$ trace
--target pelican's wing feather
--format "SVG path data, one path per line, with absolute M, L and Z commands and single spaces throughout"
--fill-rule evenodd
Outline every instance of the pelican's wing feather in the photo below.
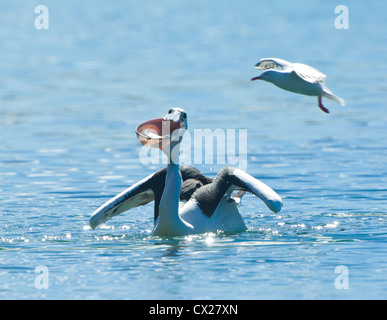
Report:
M 155 200 L 154 220 L 157 219 L 159 210 L 158 205 L 164 191 L 166 174 L 167 170 L 163 168 L 128 188 L 108 201 L 96 210 L 92 215 L 90 219 L 90 226 L 94 229 L 99 225 L 120 214 L 133 208 L 144 205 L 154 200 Z M 180 196 L 181 200 L 188 200 L 198 187 L 197 185 L 202 186 L 211 183 L 212 179 L 205 177 L 195 168 L 187 166 L 180 167 L 183 182 L 186 182 L 185 187 Z M 189 183 L 194 181 L 198 183 Z
M 152 179 L 155 175 L 154 173 L 146 178 L 136 183 L 108 201 L 100 207 L 91 215 L 90 220 L 90 226 L 94 229 L 99 225 L 107 221 L 113 217 L 118 215 L 126 211 L 139 206 L 147 204 L 155 199 L 155 195 L 152 189 Z
M 224 167 L 217 175 L 211 183 L 202 187 L 195 192 L 192 197 L 196 200 L 203 213 L 209 217 L 212 216 L 223 197 L 234 190 L 241 190 L 250 192 L 263 200 L 267 207 L 274 212 L 279 212 L 282 207 L 282 199 L 274 190 L 259 180 L 237 168 L 228 167 Z
M 243 171 L 239 169 L 235 169 L 233 172 L 234 180 L 233 184 L 235 187 L 235 189 L 242 190 L 249 192 L 255 195 L 261 199 L 266 205 L 270 210 L 276 213 L 281 211 L 283 204 L 281 197 L 271 188 L 264 183 L 254 177 Z

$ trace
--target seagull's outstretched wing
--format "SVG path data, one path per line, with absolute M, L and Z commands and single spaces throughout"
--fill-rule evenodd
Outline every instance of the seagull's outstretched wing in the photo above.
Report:
M 282 59 L 276 58 L 263 58 L 265 59 L 261 59 L 255 66 L 255 68 L 262 70 L 275 69 L 279 68 L 280 69 L 285 69 L 292 68 L 293 64 L 289 62 Z
M 282 199 L 277 193 L 268 186 L 262 182 L 243 171 L 239 169 L 230 167 L 224 167 L 218 174 L 211 183 L 202 187 L 195 192 L 192 197 L 196 200 L 203 213 L 209 217 L 214 213 L 219 203 L 226 194 L 234 190 L 241 190 L 250 192 L 264 201 L 268 208 L 274 212 L 279 212 L 282 207 Z
M 326 78 L 326 75 L 322 73 L 318 70 L 310 66 L 304 64 L 298 63 L 294 63 L 293 66 L 293 71 L 301 78 L 306 81 L 310 83 L 319 83 L 317 82 L 323 83 Z
M 98 208 L 92 215 L 90 219 L 90 226 L 94 229 L 99 225 L 120 214 L 133 208 L 144 205 L 154 200 L 155 200 L 154 213 L 154 220 L 157 219 L 159 212 L 159 204 L 165 187 L 166 169 L 165 167 L 128 188 Z M 182 166 L 180 169 L 183 182 L 183 187 L 180 195 L 180 199 L 185 201 L 189 199 L 196 190 L 204 185 L 211 183 L 212 179 L 206 177 L 201 174 L 200 171 L 192 167 L 186 166 Z
M 263 70 L 274 69 L 281 69 L 285 70 L 292 71 L 298 75 L 302 80 L 312 83 L 324 82 L 327 76 L 316 69 L 307 65 L 300 63 L 293 63 L 277 58 L 264 58 L 259 61 L 255 66 L 255 68 Z

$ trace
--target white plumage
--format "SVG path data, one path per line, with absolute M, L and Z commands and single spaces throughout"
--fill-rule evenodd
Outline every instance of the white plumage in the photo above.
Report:
M 168 157 L 169 163 L 167 167 L 154 173 L 125 190 L 97 209 L 90 218 L 90 224 L 93 229 L 115 216 L 138 206 L 154 201 L 154 235 L 163 236 L 181 236 L 196 233 L 223 231 L 228 232 L 241 232 L 247 229 L 242 217 L 239 212 L 238 205 L 244 192 L 250 192 L 263 200 L 267 207 L 274 212 L 279 212 L 282 207 L 282 200 L 278 194 L 265 184 L 248 174 L 236 168 L 224 167 L 213 180 L 202 175 L 199 171 L 191 167 L 179 167 L 179 150 L 181 139 L 170 140 L 170 148 L 166 151 L 162 148 Z M 168 121 L 173 121 L 179 124 L 178 128 L 183 135 L 188 124 L 186 114 L 183 109 L 173 108 L 164 119 Z M 230 196 L 234 190 L 241 190 L 235 198 Z
M 343 99 L 333 94 L 326 86 L 324 80 L 326 79 L 326 75 L 322 73 L 318 70 L 310 66 L 300 63 L 293 63 L 277 58 L 266 58 L 260 60 L 255 66 L 255 68 L 265 71 L 260 76 L 252 78 L 251 80 L 263 80 L 271 83 L 285 90 L 305 95 L 318 97 L 318 105 L 324 112 L 329 113 L 329 110 L 322 105 L 322 96 L 332 100 L 333 100 L 342 106 L 346 105 Z

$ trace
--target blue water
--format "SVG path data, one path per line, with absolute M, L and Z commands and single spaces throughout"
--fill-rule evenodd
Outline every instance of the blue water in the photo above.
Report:
M 36 30 L 34 24 L 36 3 L 17 0 L 2 2 L 0 26 L 0 299 L 367 299 L 387 299 L 387 221 L 387 65 L 387 40 L 386 1 L 348 2 L 349 30 L 338 30 L 334 26 L 336 1 L 282 1 L 259 2 L 252 0 L 226 1 L 42 1 L 49 8 L 49 30 Z M 189 128 L 248 129 L 247 171 L 275 189 L 284 200 L 284 209 L 278 214 L 271 213 L 256 197 L 245 195 L 240 208 L 249 230 L 239 234 L 207 234 L 176 238 L 152 237 L 153 205 L 137 208 L 116 218 L 94 231 L 87 226 L 90 214 L 108 199 L 162 166 L 156 164 L 145 166 L 139 162 L 139 144 L 134 133 L 135 126 L 143 121 L 164 115 L 170 106 L 181 106 L 188 112 Z M 284 92 L 268 83 L 248 81 L 258 73 L 252 66 L 263 57 L 276 57 L 310 64 L 328 75 L 327 86 L 348 103 L 344 109 L 328 99 L 325 104 L 331 112 L 328 116 L 318 109 L 316 98 Z M 348 286 L 337 290 L 337 266 L 346 266 Z M 34 272 L 39 265 L 47 268 L 47 289 L 35 285 L 40 273 Z M 197 164 L 203 173 L 213 177 L 222 166 L 218 164 Z

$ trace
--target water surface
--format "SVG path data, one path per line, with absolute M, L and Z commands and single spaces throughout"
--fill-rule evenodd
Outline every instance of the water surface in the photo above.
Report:
M 298 1 L 292 4 L 282 0 L 265 3 L 254 1 L 162 1 L 117 1 L 110 3 L 103 1 L 46 1 L 50 19 L 49 30 L 35 30 L 35 4 L 18 0 L 2 4 L 0 67 L 0 280 L 0 299 L 370 299 L 387 299 L 386 263 L 387 154 L 386 71 L 387 39 L 385 14 L 387 7 L 383 1 L 349 3 L 349 30 L 337 30 L 334 25 L 336 1 Z M 162 166 L 141 164 L 138 157 L 140 146 L 134 134 L 134 127 L 141 122 L 165 114 L 170 106 L 181 106 L 189 113 L 189 128 L 248 129 L 247 171 L 272 187 L 284 198 L 284 209 L 278 214 L 271 213 L 258 198 L 246 194 L 240 208 L 249 230 L 240 234 L 208 234 L 177 238 L 152 237 L 153 205 L 137 208 L 116 218 L 94 231 L 87 226 L 90 214 L 108 199 Z M 276 57 L 310 64 L 328 75 L 327 86 L 347 101 L 344 109 L 329 100 L 324 103 L 332 113 L 325 115 L 317 108 L 317 99 L 285 92 L 267 83 L 249 82 L 250 78 L 258 74 L 253 65 L 263 57 Z M 37 266 L 46 266 L 49 272 L 49 288 L 38 290 L 35 285 Z M 335 268 L 342 265 L 348 267 L 349 289 L 337 289 Z M 197 164 L 196 168 L 213 177 L 223 164 Z

